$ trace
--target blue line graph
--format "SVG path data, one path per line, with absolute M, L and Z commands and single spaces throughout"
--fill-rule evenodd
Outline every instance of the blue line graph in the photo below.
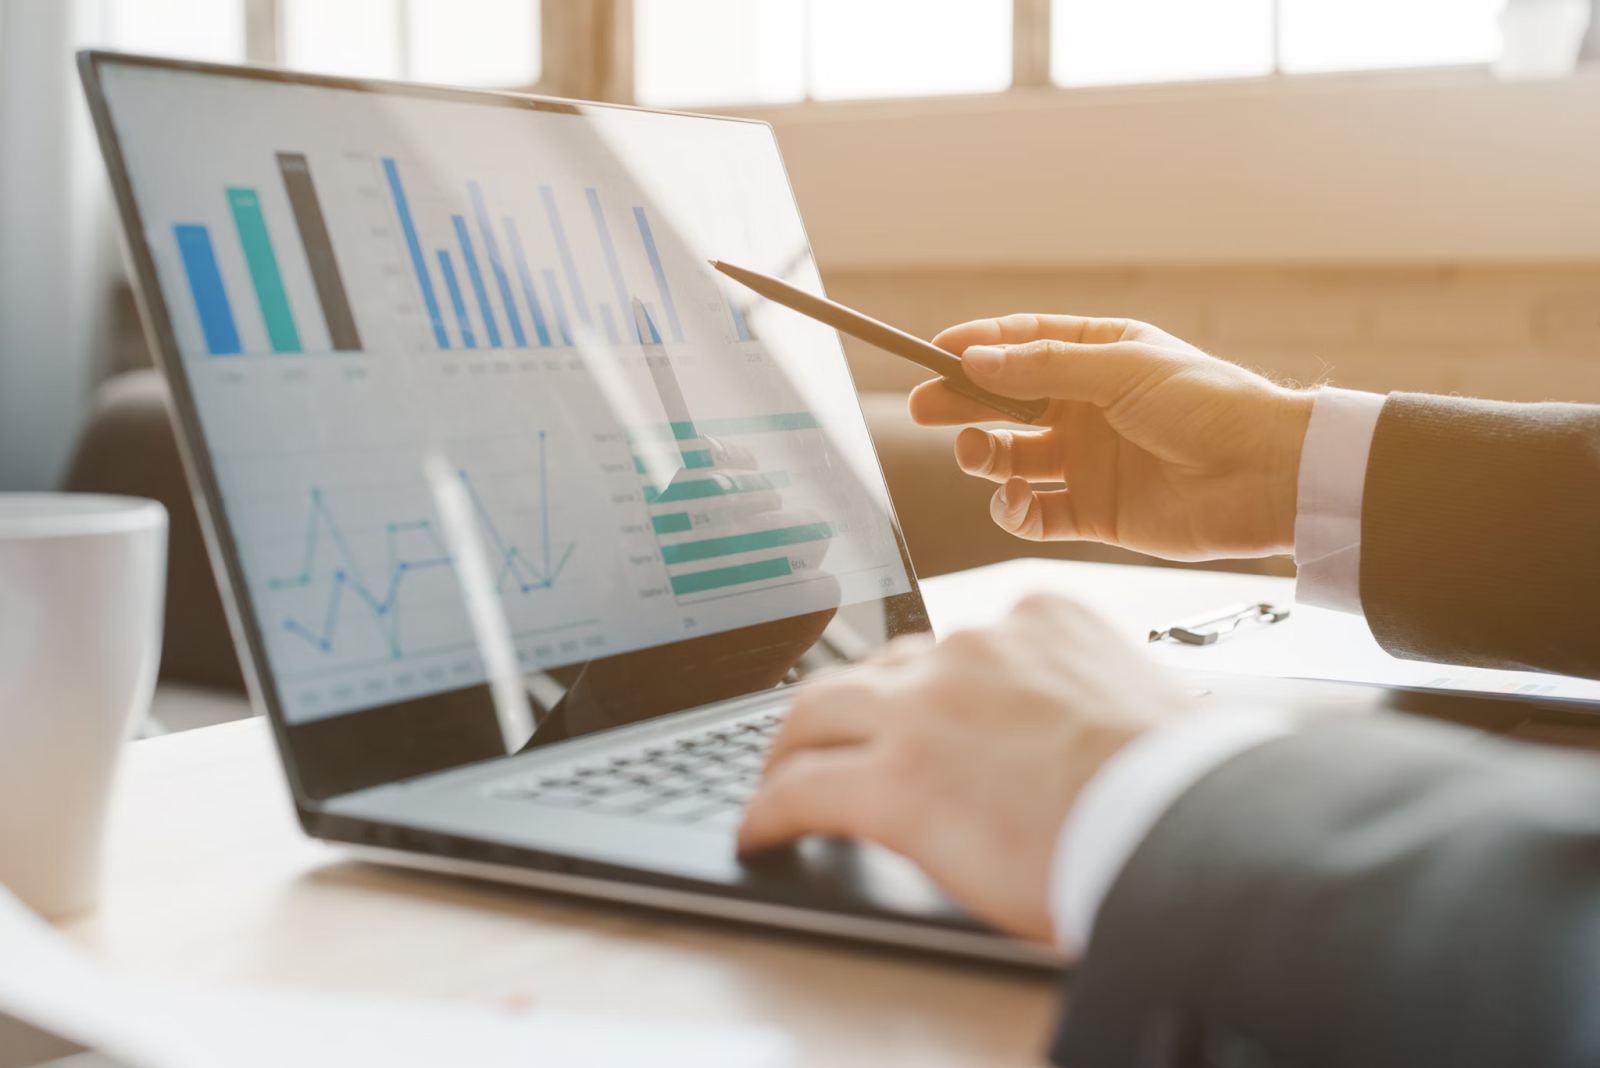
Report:
M 269 591 L 290 591 L 309 588 L 319 575 L 319 564 L 330 551 L 334 559 L 325 609 L 309 620 L 286 615 L 281 628 L 323 654 L 334 654 L 348 600 L 365 609 L 393 659 L 404 657 L 401 595 L 411 574 L 451 566 L 455 563 L 429 518 L 384 523 L 385 553 L 381 582 L 369 581 L 320 488 L 313 486 L 300 570 L 296 574 L 268 579 Z M 545 433 L 540 431 L 538 501 L 541 550 L 533 556 L 504 535 L 464 469 L 458 473 L 499 565 L 494 586 L 498 595 L 513 591 L 526 595 L 553 587 L 571 559 L 577 542 L 568 542 L 558 555 L 551 544 Z

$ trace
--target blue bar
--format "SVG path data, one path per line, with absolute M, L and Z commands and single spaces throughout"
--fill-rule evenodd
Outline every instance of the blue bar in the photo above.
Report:
M 586 326 L 593 325 L 582 286 L 560 217 L 551 187 L 541 185 L 541 195 L 545 205 L 550 226 L 557 245 L 558 253 L 569 284 L 580 323 Z
M 452 218 L 469 278 L 472 284 L 485 326 L 490 347 L 497 348 L 502 347 L 501 337 L 464 217 L 456 213 Z
M 792 574 L 791 566 L 786 556 L 774 559 L 723 568 L 719 568 L 670 577 L 675 595 L 696 593 L 773 578 L 784 577 Z
M 643 306 L 647 326 L 650 332 L 650 343 L 658 345 L 662 343 L 662 339 L 656 324 L 657 315 L 653 306 L 646 301 Z
M 752 339 L 742 311 L 734 300 L 730 296 L 727 302 L 735 327 L 737 337 L 739 341 L 748 341 Z
M 634 207 L 633 211 L 637 225 L 644 243 L 647 255 L 667 316 L 668 323 L 675 343 L 684 341 L 681 325 L 645 211 L 642 207 Z
M 504 305 L 514 341 L 517 347 L 527 347 L 527 342 L 519 314 L 514 301 L 508 275 L 504 267 L 499 248 L 479 183 L 469 180 L 468 189 L 488 259 Z
M 177 225 L 174 229 L 209 354 L 215 356 L 240 354 L 242 349 L 235 322 L 207 228 L 202 225 Z
M 532 315 L 537 336 L 542 346 L 551 346 L 551 340 L 540 301 L 538 297 L 517 228 L 513 219 L 505 216 L 503 223 L 511 249 L 523 294 Z
M 573 346 L 573 337 L 556 276 L 553 270 L 544 269 L 542 273 L 551 301 L 559 332 L 564 344 L 568 346 Z
M 617 297 L 619 309 L 632 309 L 632 303 L 601 206 L 596 189 L 587 187 L 585 191 L 599 239 Z M 638 341 L 642 340 L 637 324 L 632 322 L 632 315 L 623 315 L 629 324 L 627 329 L 631 340 Z
M 449 349 L 450 345 L 443 318 L 427 268 L 426 261 L 413 221 L 395 160 L 391 158 L 384 158 L 383 163 L 402 228 L 409 249 L 423 299 L 431 321 L 437 343 L 441 349 Z
M 437 255 L 451 301 L 455 311 L 465 347 L 474 350 L 477 345 L 463 296 L 448 251 L 438 250 Z
M 612 311 L 608 304 L 600 303 L 599 308 L 607 337 L 613 345 L 620 344 L 620 337 Z

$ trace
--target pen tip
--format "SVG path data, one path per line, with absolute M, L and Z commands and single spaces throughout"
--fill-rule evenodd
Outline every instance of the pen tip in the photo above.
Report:
M 721 263 L 715 259 L 711 259 L 707 262 L 715 269 L 720 269 Z

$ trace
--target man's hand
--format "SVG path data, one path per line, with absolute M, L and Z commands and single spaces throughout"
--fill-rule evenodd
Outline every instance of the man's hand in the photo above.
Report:
M 957 461 L 966 472 L 1003 483 L 990 505 L 994 521 L 1004 529 L 1029 540 L 1089 540 L 1110 543 L 1172 559 L 1262 556 L 1292 551 L 1300 453 L 1313 401 L 1312 393 L 1291 391 L 1135 320 L 1016 315 L 953 326 L 934 339 L 938 346 L 962 355 L 966 374 L 978 386 L 1019 399 L 1052 398 L 1041 431 L 963 431 L 956 443 Z M 911 415 L 925 426 L 995 421 L 997 413 L 932 381 L 921 384 L 910 396 Z M 1065 482 L 1065 491 L 1034 492 L 1034 482 Z
M 959 632 L 936 646 L 929 639 L 901 639 L 855 670 L 804 687 L 774 744 L 761 788 L 750 804 L 739 839 L 741 851 L 760 850 L 813 832 L 868 839 L 908 857 L 975 914 L 1008 931 L 1045 941 L 1053 938 L 1047 898 L 1050 863 L 1059 829 L 1078 792 L 1108 758 L 1131 739 L 1179 713 L 1187 703 L 1184 693 L 1084 607 L 1060 598 L 1035 596 L 991 630 Z

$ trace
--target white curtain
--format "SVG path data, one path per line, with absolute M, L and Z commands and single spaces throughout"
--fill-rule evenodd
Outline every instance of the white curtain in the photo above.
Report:
M 0 491 L 51 488 L 57 483 L 88 405 L 100 354 L 105 350 L 108 297 L 120 266 L 112 236 L 104 168 L 92 135 L 73 60 L 73 51 L 100 38 L 103 0 L 0 0 Z

